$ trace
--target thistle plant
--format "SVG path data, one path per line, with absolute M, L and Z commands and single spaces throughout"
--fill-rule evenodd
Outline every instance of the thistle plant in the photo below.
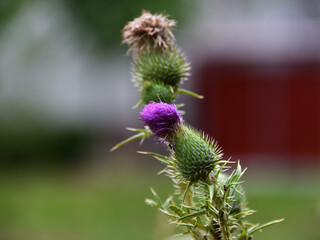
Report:
M 164 200 L 161 200 L 155 190 L 151 189 L 154 199 L 146 199 L 147 204 L 158 209 L 162 213 L 167 216 L 170 222 L 175 224 L 182 229 L 181 235 L 187 235 L 196 240 L 229 240 L 233 239 L 244 240 L 252 239 L 254 233 L 266 227 L 282 221 L 283 219 L 273 221 L 263 224 L 252 224 L 245 219 L 255 212 L 247 206 L 245 193 L 241 183 L 241 178 L 245 172 L 238 161 L 233 171 L 229 170 L 236 164 L 228 159 L 224 159 L 222 149 L 213 139 L 184 122 L 180 109 L 183 104 L 174 104 L 180 94 L 187 94 L 199 98 L 203 98 L 199 95 L 179 87 L 189 77 L 190 66 L 181 50 L 177 47 L 171 29 L 177 23 L 160 14 L 153 15 L 148 12 L 144 11 L 141 16 L 128 23 L 123 30 L 123 42 L 129 45 L 129 53 L 133 58 L 132 78 L 140 93 L 141 100 L 137 105 L 143 105 L 139 115 L 143 123 L 143 129 L 127 128 L 137 133 L 116 145 L 112 151 L 133 140 L 138 139 L 142 141 L 149 136 L 155 136 L 169 152 L 167 156 L 151 152 L 138 152 L 154 157 L 166 166 L 162 172 L 171 178 L 176 189 L 175 193 Z

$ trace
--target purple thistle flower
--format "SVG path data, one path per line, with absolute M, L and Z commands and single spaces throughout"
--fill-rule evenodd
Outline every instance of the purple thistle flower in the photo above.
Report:
M 172 138 L 177 128 L 182 121 L 181 116 L 177 110 L 176 105 L 160 102 L 161 103 L 151 102 L 150 104 L 146 105 L 142 111 L 140 112 L 141 118 L 144 122 L 151 130 L 154 134 L 154 135 L 165 139 Z

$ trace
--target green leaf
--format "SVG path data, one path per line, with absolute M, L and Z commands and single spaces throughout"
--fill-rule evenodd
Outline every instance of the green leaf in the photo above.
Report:
M 247 210 L 243 211 L 239 213 L 232 215 L 232 217 L 237 218 L 243 217 L 251 215 L 257 211 L 254 210 Z
M 285 220 L 283 219 L 279 219 L 277 220 L 271 221 L 267 223 L 260 225 L 255 226 L 249 229 L 248 231 L 248 235 L 250 235 L 257 231 L 259 231 L 267 227 L 281 222 Z
M 188 235 L 191 233 L 189 231 L 185 231 L 185 232 L 177 234 L 173 236 L 173 239 L 181 236 Z
M 239 238 L 238 239 L 238 240 L 242 240 L 246 239 L 247 235 L 247 229 L 248 228 L 244 227 L 242 232 Z
M 169 203 L 172 201 L 173 197 L 171 196 L 169 196 L 163 204 L 162 207 L 163 209 L 168 210 Z
M 182 94 L 190 95 L 191 96 L 195 97 L 199 99 L 203 99 L 204 97 L 201 95 L 200 95 L 188 90 L 179 88 L 177 92 L 177 93 Z
M 146 127 L 143 129 L 131 128 L 127 127 L 126 129 L 130 131 L 137 132 L 142 132 L 146 134 L 149 133 L 147 134 L 152 134 L 151 130 L 147 127 Z
M 232 172 L 232 173 L 228 179 L 226 183 L 226 185 L 229 185 L 238 184 L 239 181 L 243 174 L 245 173 L 246 169 L 243 170 L 243 172 L 240 164 L 238 160 L 237 168 L 236 170 Z
M 214 186 L 212 185 L 208 185 L 209 193 L 209 202 L 213 202 L 212 201 L 214 194 Z
M 188 183 L 183 195 L 183 199 L 182 202 L 184 202 L 188 192 L 189 192 L 190 188 L 191 187 L 193 183 L 192 182 L 188 182 Z
M 182 216 L 184 215 L 183 211 L 175 206 L 174 205 L 170 205 L 169 208 L 170 209 L 181 217 Z
M 111 152 L 128 143 L 136 139 L 141 138 L 141 140 L 140 145 L 143 141 L 143 140 L 151 135 L 153 135 L 152 134 L 151 130 L 147 128 L 143 129 L 127 128 L 127 130 L 131 131 L 138 132 L 138 133 L 124 140 L 117 144 L 110 150 Z
M 161 162 L 168 165 L 171 165 L 171 159 L 167 157 L 160 154 L 155 153 L 151 152 L 136 151 L 138 152 L 138 153 L 152 156 L 154 157 Z
M 191 214 L 186 215 L 178 219 L 180 221 L 181 221 L 192 218 L 198 216 L 202 215 L 208 212 L 207 211 L 205 208 L 204 210 L 197 212 L 195 212 Z
M 145 133 L 139 133 L 137 134 L 136 134 L 128 138 L 123 141 L 122 141 L 114 146 L 110 151 L 111 152 L 128 143 L 136 139 L 141 138 L 145 136 Z
M 176 224 L 180 226 L 182 226 L 190 228 L 194 228 L 195 226 L 193 224 L 189 223 L 177 222 Z
M 179 218 L 179 217 L 163 209 L 159 208 L 159 211 L 166 215 L 172 219 L 174 221 Z
M 219 215 L 219 211 L 212 206 L 209 206 L 208 211 L 213 215 L 216 217 L 220 216 Z
M 153 188 L 150 188 L 150 189 L 152 193 L 155 198 L 155 200 L 156 200 L 158 205 L 161 206 L 162 206 L 162 202 L 161 202 L 160 198 Z
M 159 206 L 158 205 L 154 200 L 149 199 L 145 199 L 145 203 L 150 206 L 155 207 Z
M 181 204 L 181 207 L 195 211 L 201 211 L 203 208 L 196 207 L 192 206 L 188 206 L 188 205 Z
M 140 106 L 143 102 L 141 99 L 139 102 L 132 107 L 132 109 L 135 109 Z

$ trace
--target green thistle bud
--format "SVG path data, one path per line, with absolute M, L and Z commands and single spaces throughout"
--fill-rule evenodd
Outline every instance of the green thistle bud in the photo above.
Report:
M 174 138 L 173 156 L 176 162 L 178 170 L 184 179 L 191 182 L 195 182 L 199 180 L 206 180 L 209 174 L 214 168 L 218 161 L 222 156 L 221 151 L 213 141 L 207 138 L 205 138 L 198 133 L 186 126 L 182 125 L 177 132 Z
M 161 83 L 160 83 L 145 81 L 143 85 L 143 87 L 141 91 L 141 99 L 144 104 L 148 104 L 152 101 L 155 102 L 159 102 L 161 101 L 167 103 L 173 103 L 175 97 L 174 93 L 170 90 L 170 88 Z
M 133 81 L 141 85 L 145 81 L 154 81 L 162 83 L 171 86 L 176 89 L 180 83 L 184 80 L 186 80 L 189 75 L 190 66 L 183 55 L 180 50 L 176 49 L 172 51 L 158 52 L 154 51 L 150 53 L 146 51 L 136 63 L 134 67 Z

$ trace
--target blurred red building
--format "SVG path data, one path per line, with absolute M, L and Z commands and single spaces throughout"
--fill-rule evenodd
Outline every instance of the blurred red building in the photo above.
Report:
M 205 129 L 209 131 L 220 143 L 227 152 L 239 154 L 258 154 L 294 156 L 320 156 L 320 66 L 315 62 L 283 63 L 275 65 L 269 64 L 253 64 L 207 61 L 202 68 L 200 77 L 201 81 L 201 92 L 206 96 L 201 108 L 201 113 Z
M 196 77 L 198 85 L 197 91 L 204 95 L 205 99 L 196 105 L 200 112 L 202 128 L 217 140 L 228 156 L 258 156 L 276 157 L 283 160 L 285 164 L 294 165 L 303 158 L 303 164 L 313 166 L 320 163 L 320 39 L 319 22 L 307 21 L 305 22 L 280 22 L 280 26 L 273 23 L 263 24 L 258 22 L 229 25 L 214 33 L 211 43 L 203 43 L 202 50 L 197 59 Z

